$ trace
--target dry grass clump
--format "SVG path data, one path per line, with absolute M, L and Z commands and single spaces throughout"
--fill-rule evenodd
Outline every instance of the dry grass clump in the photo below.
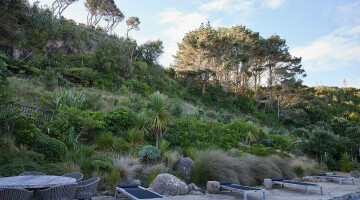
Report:
M 150 165 L 152 166 L 147 166 L 143 171 L 143 173 L 147 175 L 149 178 L 148 183 L 150 184 L 156 177 L 158 175 L 166 172 L 166 167 L 164 163 L 158 163 L 160 164 Z
M 204 150 L 206 151 L 201 151 L 196 154 L 195 159 L 195 163 L 192 176 L 193 182 L 197 185 L 204 186 L 207 181 L 230 181 L 234 183 L 239 183 L 238 175 L 236 169 L 237 164 L 236 159 L 227 155 L 222 151 Z
M 195 163 L 192 178 L 194 183 L 198 185 L 204 186 L 207 181 L 231 181 L 232 183 L 246 185 L 254 185 L 261 184 L 265 178 L 285 178 L 290 179 L 294 177 L 294 175 L 289 164 L 283 159 L 277 156 L 272 156 L 265 158 L 249 155 L 250 156 L 233 157 L 222 151 L 206 150 L 205 151 L 201 151 L 196 154 Z
M 120 173 L 120 178 L 119 182 L 124 183 L 128 183 L 132 181 L 136 173 L 136 171 L 140 170 L 142 167 L 141 163 L 139 158 L 134 157 L 130 156 L 125 156 L 117 155 L 113 157 L 113 163 L 114 171 L 116 171 Z
M 315 161 L 306 157 L 307 156 L 300 156 L 302 157 L 298 157 L 292 158 L 292 159 L 290 163 L 290 167 L 294 169 L 295 168 L 301 167 L 303 169 L 305 177 L 307 175 L 313 175 L 311 174 L 314 170 L 315 169 L 319 168 L 318 163 Z
M 166 159 L 167 163 L 167 166 L 172 169 L 176 161 L 182 158 L 183 157 L 181 153 L 179 151 L 175 150 L 169 150 L 171 151 L 167 151 L 164 155 Z
M 63 172 L 64 174 L 74 172 L 79 172 L 80 170 L 80 166 L 77 164 L 71 161 L 68 161 L 62 164 L 63 166 L 62 165 Z
M 275 155 L 272 155 L 266 158 L 269 159 L 273 162 L 274 162 L 276 166 L 280 169 L 283 176 L 283 178 L 287 179 L 291 179 L 295 178 L 295 174 L 292 169 L 293 168 L 289 165 L 289 161 L 280 157 Z

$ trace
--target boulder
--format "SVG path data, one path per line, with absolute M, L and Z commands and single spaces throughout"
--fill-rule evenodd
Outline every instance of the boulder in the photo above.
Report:
M 134 180 L 133 179 L 132 184 L 136 184 L 140 186 L 142 185 L 142 182 L 139 180 Z
M 273 184 L 271 179 L 264 179 L 264 185 L 265 189 L 269 189 L 268 190 L 272 189 Z
M 317 178 L 310 176 L 306 176 L 302 178 L 302 182 L 318 182 Z
M 358 178 L 360 177 L 359 171 L 358 170 L 354 170 L 350 172 L 351 176 L 351 177 Z
M 185 180 L 189 180 L 191 179 L 191 175 L 194 165 L 194 163 L 192 159 L 188 157 L 184 157 L 186 158 L 182 158 L 176 161 L 174 165 L 173 170 L 180 173 Z
M 199 191 L 202 189 L 200 188 L 193 183 L 192 183 L 188 185 L 189 191 Z
M 193 191 L 195 190 L 191 191 L 188 193 L 191 195 L 203 195 L 203 193 L 199 191 Z
M 148 188 L 160 194 L 165 195 L 182 195 L 188 193 L 188 186 L 182 181 L 173 175 L 166 173 L 162 173 L 164 174 L 159 174 L 151 183 Z
M 220 187 L 220 183 L 216 181 L 208 181 L 207 184 L 207 190 L 209 194 L 215 194 L 219 192 Z

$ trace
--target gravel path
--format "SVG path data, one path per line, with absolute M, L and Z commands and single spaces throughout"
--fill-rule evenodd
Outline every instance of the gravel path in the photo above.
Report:
M 277 187 L 266 191 L 267 199 L 270 200 L 290 200 L 288 199 L 297 200 L 316 200 L 331 199 L 328 193 L 333 190 L 336 190 L 331 194 L 334 196 L 341 196 L 345 194 L 352 193 L 360 192 L 360 179 L 356 179 L 356 185 L 349 184 L 351 182 L 346 182 L 341 186 L 335 182 L 319 182 L 318 184 L 323 185 L 323 195 L 321 195 L 319 189 L 309 189 L 309 196 L 306 196 L 305 190 L 300 188 L 298 189 L 284 187 L 286 188 Z M 218 194 L 193 195 L 189 195 L 171 196 L 166 199 L 173 200 L 236 200 L 243 199 L 242 194 L 233 192 L 227 192 L 225 191 Z M 248 200 L 262 200 L 262 194 L 248 194 Z M 99 196 L 92 199 L 95 200 L 115 200 L 115 198 L 111 197 L 102 196 Z M 123 197 L 122 200 L 126 200 Z

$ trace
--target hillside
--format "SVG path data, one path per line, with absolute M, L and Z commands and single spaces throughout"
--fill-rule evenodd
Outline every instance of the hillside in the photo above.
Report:
M 284 40 L 277 36 L 263 38 L 257 33 L 240 26 L 229 28 L 214 29 L 208 24 L 187 34 L 179 46 L 175 67 L 165 68 L 157 63 L 163 51 L 162 41 L 149 41 L 139 46 L 134 39 L 110 35 L 100 29 L 93 29 L 70 20 L 53 18 L 51 11 L 20 1 L 15 1 L 7 5 L 0 3 L 0 154 L 0 176 L 13 176 L 25 171 L 41 171 L 51 174 L 61 174 L 74 171 L 82 171 L 86 177 L 100 176 L 102 181 L 100 185 L 101 190 L 111 190 L 117 183 L 129 183 L 138 178 L 147 186 L 159 173 L 169 172 L 183 179 L 182 175 L 172 171 L 175 161 L 186 155 L 196 161 L 192 179 L 187 181 L 203 186 L 207 180 L 226 180 L 247 185 L 258 185 L 267 176 L 290 178 L 331 170 L 348 171 L 359 168 L 360 128 L 360 88 L 310 87 L 303 85 L 299 77 L 305 73 L 301 67 L 301 58 L 292 57 Z M 22 111 L 24 105 L 49 110 L 53 114 L 48 119 L 41 114 L 31 118 Z M 258 80 L 265 77 L 266 69 L 275 73 L 270 85 Z M 199 61 L 206 63 L 201 69 L 195 65 L 198 53 L 210 56 Z M 242 169 L 233 168 L 227 173 L 217 173 L 218 168 L 227 168 L 232 162 Z M 230 176 L 241 169 L 246 178 Z M 217 164 L 216 169 L 207 169 L 209 162 Z M 220 53 L 214 54 L 219 43 L 223 45 Z M 236 72 L 242 73 L 239 77 L 231 80 Z M 268 63 L 266 68 L 260 66 L 260 62 Z M 209 170 L 209 177 L 200 171 Z M 253 171 L 264 172 L 259 175 Z M 234 52 L 234 46 L 239 49 Z M 265 48 L 266 52 L 259 51 Z

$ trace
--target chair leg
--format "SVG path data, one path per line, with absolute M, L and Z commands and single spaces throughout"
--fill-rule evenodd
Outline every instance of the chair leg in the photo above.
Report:
M 266 200 L 266 192 L 264 190 L 263 195 L 263 200 Z
M 307 197 L 308 195 L 308 187 L 305 188 L 306 192 Z
M 247 200 L 247 193 L 245 191 L 243 195 L 244 196 L 244 200 Z

